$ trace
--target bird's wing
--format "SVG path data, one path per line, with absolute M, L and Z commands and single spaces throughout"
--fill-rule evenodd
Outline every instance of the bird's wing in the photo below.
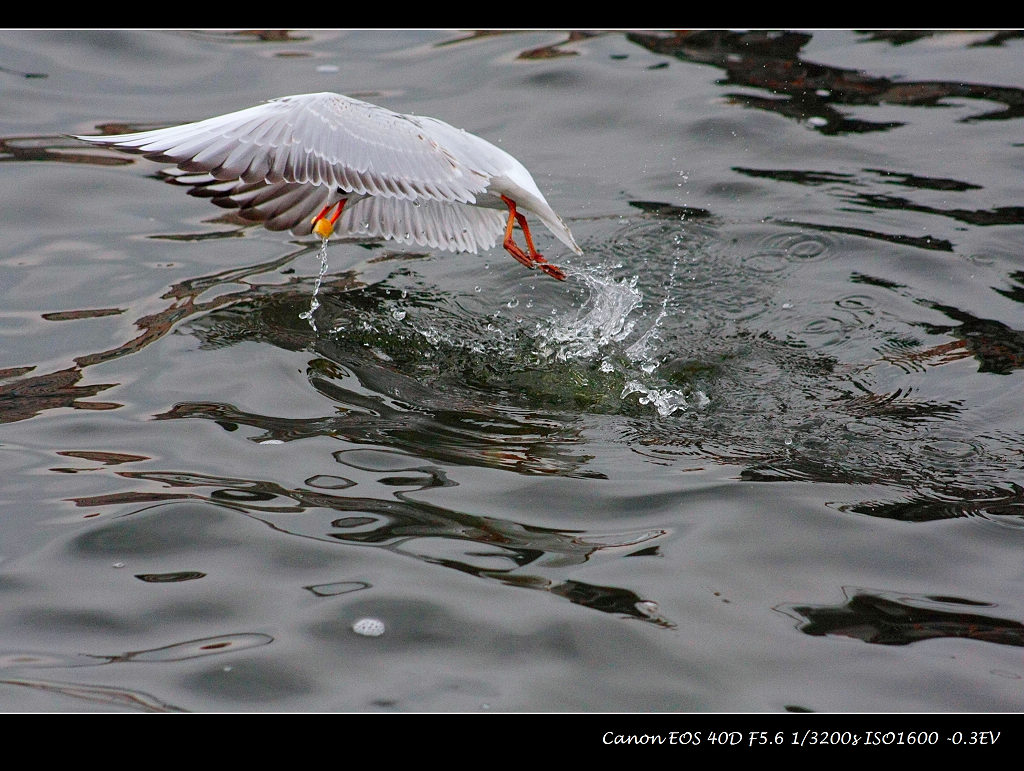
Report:
M 344 210 L 334 229 L 335 235 L 369 239 L 388 239 L 403 243 L 453 251 L 478 252 L 493 248 L 504 231 L 506 215 L 497 209 L 488 209 L 460 203 L 432 200 L 411 201 L 399 198 L 371 197 L 353 200 Z M 308 235 L 312 230 L 311 215 L 333 200 L 330 188 L 290 182 L 269 182 L 220 181 L 208 174 L 166 173 L 168 182 L 189 187 L 189 195 L 210 199 L 217 206 L 236 209 L 243 219 L 263 223 L 270 230 L 290 230 L 298 236 Z
M 475 253 L 493 248 L 504 231 L 507 217 L 499 210 L 472 206 L 467 204 L 434 200 L 412 201 L 396 198 L 368 197 L 357 201 L 345 209 L 334 230 L 337 234 L 390 239 L 398 242 L 451 251 Z
M 336 199 L 332 188 L 307 184 L 283 182 L 269 183 L 264 181 L 246 182 L 237 179 L 228 181 L 218 180 L 208 173 L 182 173 L 170 168 L 162 173 L 166 180 L 174 184 L 188 187 L 189 195 L 208 199 L 220 207 L 238 210 L 239 216 L 250 221 L 263 223 L 268 230 L 277 231 L 290 230 L 300 236 L 312 233 L 311 216 Z
M 478 163 L 480 139 L 435 120 L 404 115 L 333 92 L 284 97 L 240 111 L 181 126 L 116 136 L 81 136 L 77 138 L 177 165 L 180 169 L 193 172 L 208 172 L 218 179 L 250 182 L 293 183 L 340 188 L 346 192 L 410 200 L 425 199 L 470 203 L 487 188 L 491 174 L 486 163 Z M 437 141 L 438 124 L 442 125 L 444 145 Z

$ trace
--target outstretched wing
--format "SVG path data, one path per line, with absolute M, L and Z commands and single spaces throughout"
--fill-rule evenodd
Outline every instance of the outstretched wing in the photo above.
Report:
M 497 151 L 483 140 L 435 120 L 405 115 L 343 95 L 327 92 L 285 97 L 233 113 L 175 127 L 115 136 L 78 136 L 83 140 L 143 155 L 152 160 L 173 163 L 185 171 L 209 173 L 218 179 L 322 186 L 351 193 L 412 200 L 425 199 L 471 203 L 486 189 L 495 170 L 487 153 L 479 153 L 480 145 Z M 434 140 L 440 123 L 443 127 L 445 147 Z
M 482 208 L 462 203 L 426 199 L 415 201 L 393 197 L 369 197 L 356 199 L 345 208 L 334 229 L 335 234 L 372 240 L 383 239 L 452 251 L 478 252 L 493 248 L 504 231 L 506 216 L 499 210 Z M 331 188 L 291 182 L 269 182 L 219 181 L 207 173 L 195 174 L 169 171 L 163 173 L 168 182 L 188 187 L 190 195 L 209 199 L 216 205 L 237 210 L 242 219 L 263 223 L 270 231 L 290 230 L 298 236 L 307 235 L 313 230 L 309 215 L 336 199 Z

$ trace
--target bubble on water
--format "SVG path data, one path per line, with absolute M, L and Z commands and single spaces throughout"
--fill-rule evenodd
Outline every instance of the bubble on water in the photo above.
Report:
M 352 628 L 354 632 L 360 635 L 370 637 L 378 637 L 384 634 L 385 630 L 384 622 L 375 618 L 362 618 L 353 623 Z

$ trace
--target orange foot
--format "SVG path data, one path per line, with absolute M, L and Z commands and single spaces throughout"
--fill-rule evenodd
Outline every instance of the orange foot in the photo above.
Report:
M 517 212 L 515 202 L 502 194 L 501 198 L 509 209 L 509 217 L 504 237 L 503 246 L 515 259 L 528 268 L 536 267 L 556 279 L 565 281 L 566 275 L 562 269 L 549 263 L 535 248 L 530 231 L 524 215 Z M 515 222 L 518 222 L 524 234 L 529 253 L 524 252 L 513 240 L 513 228 Z
M 332 204 L 327 204 L 312 221 L 313 232 L 321 237 L 326 239 L 333 233 L 335 224 L 340 217 L 346 203 L 348 199 L 344 198 L 334 205 L 336 209 L 335 213 L 331 216 L 329 220 L 326 217 L 327 212 L 332 208 Z

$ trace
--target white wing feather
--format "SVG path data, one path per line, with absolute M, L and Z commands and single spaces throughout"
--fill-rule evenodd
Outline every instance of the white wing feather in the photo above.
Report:
M 414 199 L 427 198 L 474 203 L 476 194 L 484 192 L 495 170 L 483 159 L 482 168 L 474 168 L 440 145 L 420 123 L 426 119 L 404 115 L 339 94 L 325 93 L 285 97 L 240 111 L 180 126 L 122 135 L 76 138 L 144 155 L 151 160 L 174 163 L 185 171 L 205 171 L 222 180 L 289 182 L 336 187 L 352 193 Z M 464 133 L 468 140 L 479 139 Z
M 378 239 L 391 239 L 399 242 L 452 251 L 479 252 L 492 248 L 504 231 L 506 216 L 502 211 L 460 203 L 430 200 L 410 201 L 402 198 L 368 197 L 355 200 L 346 206 L 334 229 L 336 235 Z M 190 195 L 211 199 L 218 206 L 237 209 L 244 219 L 263 222 L 270 231 L 290 230 L 297 235 L 307 235 L 313 230 L 309 212 L 318 211 L 332 199 L 331 188 L 296 183 L 220 182 L 208 174 L 164 173 L 172 183 L 190 187 Z
M 450 250 L 476 251 L 493 247 L 505 224 L 503 194 L 512 198 L 520 209 L 534 212 L 556 236 L 578 254 L 582 254 L 567 227 L 547 203 L 528 171 L 514 157 L 482 139 L 434 118 L 405 115 L 343 95 L 328 92 L 284 97 L 233 113 L 175 127 L 113 136 L 83 136 L 79 139 L 171 163 L 186 172 L 209 174 L 213 178 L 196 184 L 193 194 L 212 198 L 218 205 L 239 208 L 242 217 L 263 222 L 272 230 L 291 230 L 300 236 L 311 232 L 310 217 L 325 206 L 338 200 L 337 191 L 354 195 L 335 228 L 350 234 L 385 238 Z M 234 183 L 222 187 L 212 184 L 213 180 Z

